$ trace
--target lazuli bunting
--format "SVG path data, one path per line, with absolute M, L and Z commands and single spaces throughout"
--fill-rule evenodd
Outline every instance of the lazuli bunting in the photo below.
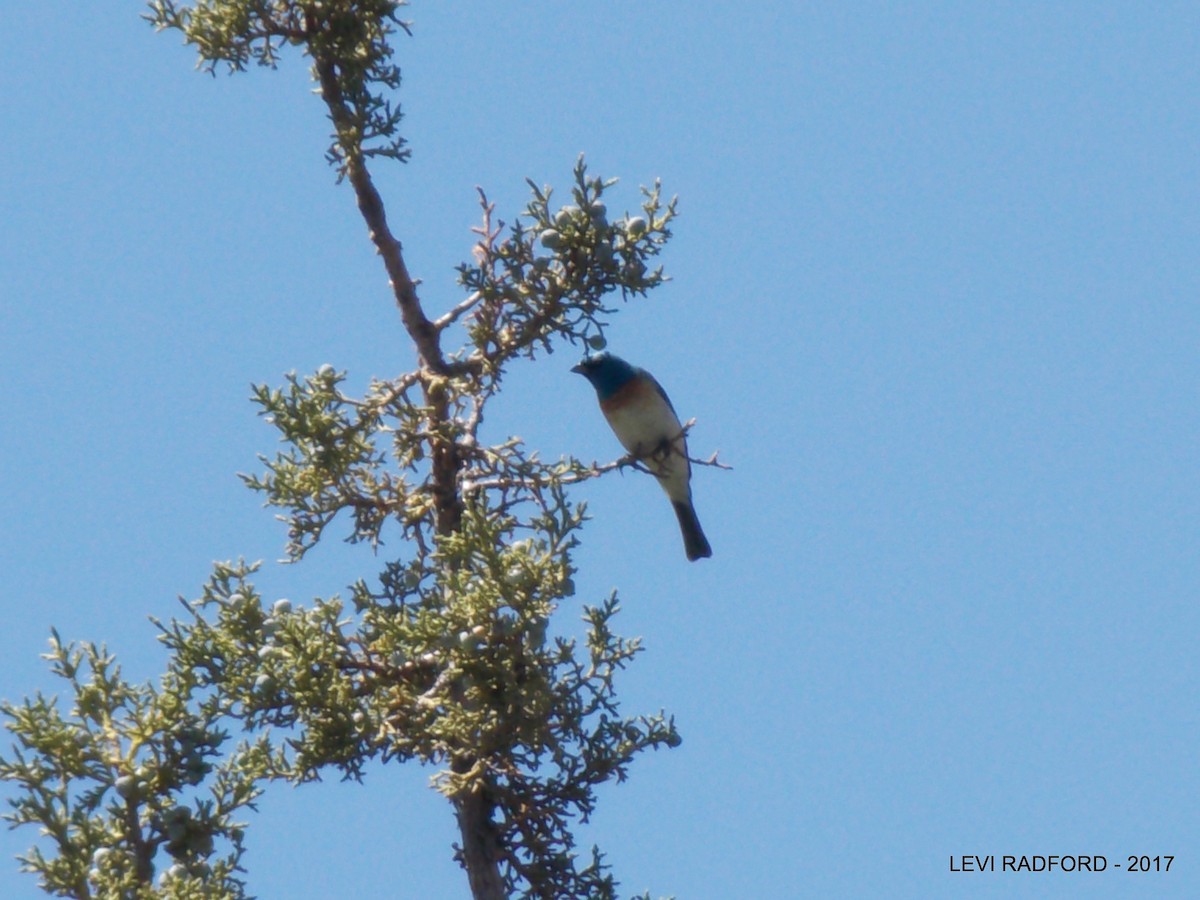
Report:
M 713 555 L 710 546 L 701 528 L 692 502 L 690 484 L 691 470 L 683 428 L 671 403 L 661 385 L 648 373 L 607 352 L 602 352 L 586 358 L 571 370 L 586 377 L 596 390 L 602 412 L 622 445 L 653 473 L 671 501 L 678 519 L 688 559 L 692 561 Z

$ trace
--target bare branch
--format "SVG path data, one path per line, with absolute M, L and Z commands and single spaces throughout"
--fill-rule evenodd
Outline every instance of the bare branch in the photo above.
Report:
M 447 368 L 439 343 L 438 331 L 425 315 L 417 294 L 416 285 L 408 270 L 402 254 L 402 245 L 389 228 L 383 202 L 365 165 L 361 144 L 339 82 L 335 61 L 315 54 L 314 63 L 321 89 L 321 95 L 327 106 L 346 155 L 345 172 L 354 190 L 358 207 L 369 229 L 369 236 L 383 260 L 404 325 L 416 345 L 423 367 L 444 374 Z M 315 16 L 309 13 L 308 23 L 310 34 L 310 49 L 312 34 L 318 26 Z
M 454 307 L 433 322 L 433 326 L 439 333 L 480 303 L 484 297 L 479 291 L 473 293 Z

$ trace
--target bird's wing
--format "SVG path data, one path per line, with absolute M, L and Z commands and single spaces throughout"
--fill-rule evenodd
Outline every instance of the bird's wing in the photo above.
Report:
M 643 369 L 638 370 L 641 375 L 650 381 L 650 382 L 670 408 L 673 414 L 678 418 L 678 414 L 673 405 L 669 397 L 661 385 L 650 373 Z

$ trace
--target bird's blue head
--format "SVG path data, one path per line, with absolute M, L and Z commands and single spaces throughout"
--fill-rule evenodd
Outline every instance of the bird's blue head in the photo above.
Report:
M 586 377 L 596 390 L 600 400 L 607 399 L 621 387 L 637 375 L 636 369 L 621 358 L 604 351 L 585 358 L 570 370 Z

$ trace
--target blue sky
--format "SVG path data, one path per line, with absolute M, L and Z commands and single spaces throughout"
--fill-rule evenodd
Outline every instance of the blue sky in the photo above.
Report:
M 459 300 L 452 266 L 468 257 L 478 184 L 510 220 L 526 200 L 525 177 L 564 188 L 581 150 L 597 173 L 623 178 L 609 209 L 638 205 L 637 186 L 660 176 L 682 213 L 663 261 L 674 281 L 615 319 L 609 346 L 655 373 L 694 428 L 694 452 L 719 450 L 734 472 L 697 471 L 693 490 L 715 557 L 687 564 L 669 506 L 648 477 L 611 477 L 580 489 L 594 517 L 579 555 L 579 603 L 618 588 L 625 604 L 617 628 L 649 648 L 624 678 L 625 710 L 675 712 L 684 744 L 636 763 L 629 783 L 606 791 L 584 840 L 600 842 L 627 890 L 683 897 L 1180 897 L 1200 895 L 1197 766 L 1200 308 L 1200 7 L 1187 3 L 613 4 L 414 3 L 415 38 L 399 41 L 410 165 L 377 168 L 379 184 L 431 314 Z M 147 615 L 171 616 L 177 595 L 195 596 L 214 559 L 281 557 L 285 532 L 238 480 L 276 440 L 247 401 L 250 385 L 333 363 L 357 385 L 409 369 L 413 358 L 351 196 L 321 160 L 328 130 L 301 59 L 232 79 L 195 74 L 191 52 L 139 22 L 140 4 L 49 1 L 8 11 L 0 74 L 0 351 L 8 374 L 0 398 L 0 557 L 6 589 L 0 696 L 56 688 L 39 656 L 52 623 L 68 638 L 106 640 L 135 678 L 154 677 L 163 662 Z M 249 834 L 249 886 L 261 897 L 466 898 L 466 882 L 451 860 L 452 815 L 420 769 L 373 770 L 366 788 L 331 783 L 270 791 Z M 608 459 L 620 452 L 566 353 L 518 371 L 488 425 L 553 455 Z M 332 542 L 298 568 L 270 565 L 258 581 L 267 596 L 326 597 L 383 562 Z M 1094 875 L 951 874 L 953 854 L 1106 854 L 1111 871 Z M 1169 874 L 1125 874 L 1112 866 L 1138 853 L 1176 855 Z M 0 864 L 0 896 L 36 897 L 33 879 Z M 10 858 L 34 839 L 25 831 L 0 835 L 0 856 Z

